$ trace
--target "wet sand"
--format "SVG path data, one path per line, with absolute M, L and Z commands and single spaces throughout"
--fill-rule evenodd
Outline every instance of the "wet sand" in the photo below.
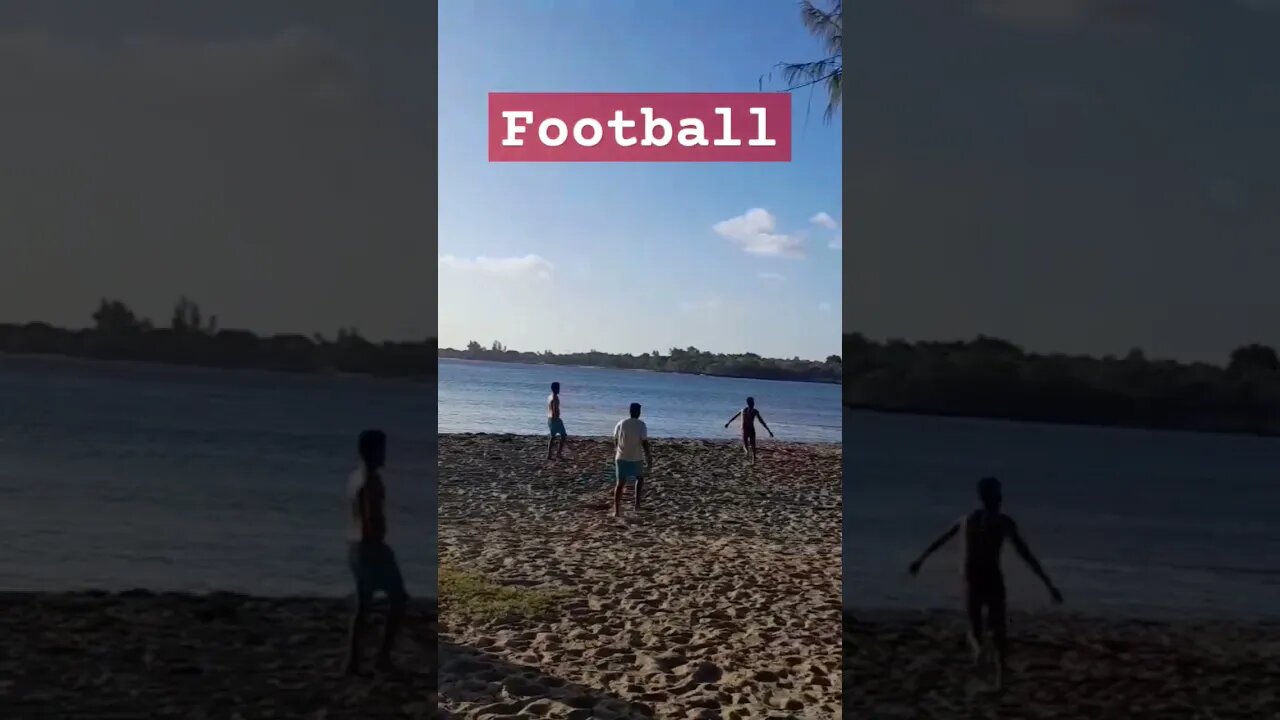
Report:
M 1011 621 L 1011 672 L 1004 693 L 990 692 L 989 673 L 976 673 L 970 662 L 962 614 L 946 612 L 873 611 L 847 616 L 844 637 L 844 705 L 848 718 L 966 720 L 983 718 L 1125 720 L 1272 720 L 1280 715 L 1280 623 L 1180 622 L 1163 623 L 1082 617 L 1068 614 L 1014 615 Z
M 562 461 L 546 462 L 544 438 L 488 435 L 441 435 L 439 442 L 439 540 L 442 565 L 478 573 L 503 585 L 549 590 L 559 597 L 554 611 L 532 619 L 452 620 L 447 599 L 441 598 L 441 710 L 444 717 L 659 718 L 779 718 L 832 719 L 840 716 L 841 447 L 763 441 L 760 464 L 748 469 L 736 443 L 654 439 L 655 465 L 638 515 L 626 503 L 622 520 L 608 518 L 613 480 L 612 446 L 605 440 L 573 439 Z
M 364 720 L 435 717 L 435 609 L 415 602 L 407 616 L 396 657 L 407 675 L 399 678 L 374 676 L 348 679 L 337 676 L 343 658 L 350 602 L 331 599 L 265 599 L 223 594 L 201 596 L 133 591 L 121 594 L 89 593 L 0 593 L 0 716 L 7 720 L 106 718 L 115 720 L 159 718 Z M 376 609 L 369 650 L 371 656 L 381 632 L 382 607 Z

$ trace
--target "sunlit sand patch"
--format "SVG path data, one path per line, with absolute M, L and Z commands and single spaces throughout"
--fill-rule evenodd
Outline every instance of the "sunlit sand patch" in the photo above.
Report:
M 622 519 L 611 518 L 612 456 L 606 440 L 573 440 L 564 460 L 547 464 L 542 438 L 445 435 L 440 438 L 440 541 L 442 562 L 496 586 L 546 593 L 557 598 L 552 613 L 514 613 L 503 619 L 453 616 L 442 608 L 443 657 L 456 658 L 459 664 L 446 663 L 440 676 L 442 709 L 456 717 L 612 717 L 835 718 L 840 716 L 840 447 L 831 445 L 764 444 L 758 466 L 747 470 L 737 445 L 702 441 L 655 440 L 655 467 L 638 514 L 624 497 Z M 477 668 L 491 680 L 480 682 L 461 671 Z

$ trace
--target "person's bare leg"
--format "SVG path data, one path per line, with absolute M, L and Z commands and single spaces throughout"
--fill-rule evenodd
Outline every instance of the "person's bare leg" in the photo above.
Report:
M 981 666 L 983 659 L 983 597 L 970 585 L 966 590 L 966 613 L 969 624 L 967 638 L 971 650 L 974 666 Z
M 366 603 L 358 600 L 357 605 L 350 622 L 347 658 L 343 670 L 344 675 L 355 675 L 359 673 L 359 649 L 368 614 L 368 607 Z
M 391 652 L 405 613 L 406 601 L 402 598 L 391 598 L 389 602 L 388 614 L 381 646 L 378 651 L 376 667 L 382 670 L 395 670 L 394 666 L 391 661 Z
M 553 458 L 553 450 L 555 446 L 556 442 L 556 437 L 553 433 L 550 437 L 547 450 L 547 454 L 546 458 L 549 460 Z
M 613 495 L 613 504 L 612 517 L 618 517 L 622 514 L 620 509 L 623 490 L 623 481 L 620 477 L 615 483 Z
M 635 487 L 634 491 L 635 495 L 634 502 L 634 510 L 639 511 L 640 507 L 643 482 L 643 477 L 637 477 L 635 481 Z
M 757 459 L 757 453 L 756 440 L 754 436 L 751 437 L 750 444 L 751 460 L 754 465 Z
M 993 598 L 988 608 L 988 623 L 991 629 L 995 654 L 995 686 L 998 690 L 1003 688 L 1008 668 L 1007 618 L 1004 594 L 1002 590 L 997 598 Z
M 561 435 L 557 449 L 556 456 L 557 459 L 563 459 L 563 454 L 564 448 L 567 442 L 567 435 Z

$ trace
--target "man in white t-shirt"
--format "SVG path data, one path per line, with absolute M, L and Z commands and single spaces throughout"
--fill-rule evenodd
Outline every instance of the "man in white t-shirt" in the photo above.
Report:
M 349 477 L 347 495 L 349 519 L 347 532 L 349 565 L 356 584 L 356 607 L 350 629 L 348 655 L 344 673 L 359 674 L 359 648 L 364 626 L 375 592 L 382 591 L 388 597 L 389 607 L 382 643 L 377 655 L 376 666 L 379 670 L 392 672 L 396 670 L 391 662 L 390 653 L 403 617 L 408 597 L 395 555 L 386 541 L 387 527 L 385 512 L 386 488 L 381 475 L 386 456 L 386 434 L 379 430 L 366 430 L 359 435 L 358 448 L 361 464 Z
M 615 449 L 616 480 L 612 516 L 617 517 L 621 514 L 621 501 L 624 484 L 628 478 L 635 478 L 635 510 L 639 509 L 645 469 L 652 466 L 651 448 L 647 435 L 647 425 L 640 419 L 641 407 L 640 403 L 630 403 L 630 417 L 622 420 L 616 425 L 613 434 Z

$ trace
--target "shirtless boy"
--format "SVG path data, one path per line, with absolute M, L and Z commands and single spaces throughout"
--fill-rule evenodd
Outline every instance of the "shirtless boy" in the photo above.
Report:
M 562 458 L 564 446 L 567 439 L 567 432 L 560 414 L 560 386 L 559 382 L 552 382 L 551 387 L 551 393 L 547 399 L 547 411 L 548 425 L 550 436 L 547 454 L 547 460 L 552 459 L 554 449 L 556 459 Z M 560 440 L 557 447 L 557 436 Z
M 1015 522 L 1001 511 L 1002 493 L 1000 481 L 993 477 L 985 477 L 978 484 L 978 493 L 983 507 L 968 514 L 947 530 L 925 550 L 919 558 L 910 565 L 909 572 L 915 576 L 926 559 L 956 535 L 961 535 L 963 546 L 963 569 L 966 609 L 969 625 L 968 641 L 973 652 L 975 664 L 981 664 L 984 658 L 982 639 L 984 626 L 983 610 L 986 610 L 986 627 L 991 631 L 996 657 L 996 688 L 1001 687 L 1007 670 L 1006 591 L 1001 565 L 1001 552 L 1004 540 L 1008 539 L 1018 554 L 1045 585 L 1055 603 L 1062 603 L 1062 595 L 1047 575 L 1021 535 Z
M 359 467 L 350 475 L 347 490 L 350 518 L 348 525 L 348 561 L 356 584 L 356 607 L 351 621 L 345 673 L 349 675 L 359 674 L 360 645 L 375 591 L 382 590 L 389 600 L 389 609 L 376 666 L 381 671 L 396 672 L 390 654 L 405 612 L 408 597 L 395 554 L 386 542 L 387 526 L 385 511 L 386 486 L 382 475 L 386 457 L 386 435 L 380 430 L 368 430 L 361 433 L 358 440 Z
M 756 448 L 756 439 L 755 422 L 758 420 L 772 438 L 774 435 L 761 414 L 755 407 L 754 397 L 747 397 L 746 402 L 746 407 L 736 413 L 724 426 L 726 428 L 741 415 L 742 441 L 744 453 L 751 461 L 755 463 L 757 453 Z

